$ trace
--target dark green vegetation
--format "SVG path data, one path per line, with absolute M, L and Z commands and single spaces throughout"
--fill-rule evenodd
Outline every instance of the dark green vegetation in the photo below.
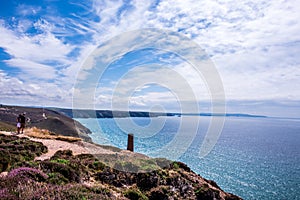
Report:
M 4 122 L 0 121 L 0 130 L 2 131 L 6 131 L 11 132 L 16 131 L 16 127 L 14 125 Z
M 170 162 L 165 159 L 149 159 L 139 162 L 144 163 L 139 166 L 135 166 L 134 162 L 121 161 L 117 164 L 124 170 L 131 169 L 136 172 L 123 171 L 106 165 L 94 155 L 84 154 L 74 156 L 71 150 L 63 151 L 58 151 L 49 160 L 39 161 L 34 160 L 35 157 L 44 153 L 48 150 L 42 143 L 30 141 L 28 138 L 21 138 L 14 136 L 8 136 L 0 134 L 1 171 L 0 182 L 0 199 L 72 199 L 76 200 L 93 199 L 150 199 L 221 199 L 240 199 L 236 196 L 225 192 L 220 189 L 215 182 L 204 179 L 190 170 L 191 169 L 181 162 Z M 143 171 L 147 167 L 156 169 L 152 171 Z M 142 156 L 138 156 L 139 160 L 143 160 Z
M 40 129 L 46 129 L 52 132 L 60 135 L 67 136 L 79 137 L 87 141 L 92 141 L 88 135 L 92 132 L 82 125 L 80 123 L 65 115 L 56 111 L 47 109 L 39 108 L 12 106 L 0 105 L 0 130 L 9 131 L 16 131 L 16 119 L 20 113 L 26 113 L 27 122 L 26 127 L 36 127 Z
M 0 172 L 6 171 L 15 167 L 19 165 L 24 162 L 29 162 L 33 160 L 36 156 L 39 156 L 47 152 L 47 147 L 45 146 L 41 143 L 32 141 L 27 138 L 20 138 L 16 136 L 8 136 L 1 134 L 0 135 Z

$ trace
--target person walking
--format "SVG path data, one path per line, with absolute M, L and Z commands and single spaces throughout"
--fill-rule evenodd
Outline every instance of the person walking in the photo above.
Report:
M 20 115 L 17 117 L 17 134 L 20 134 L 21 126 L 21 120 L 22 114 L 18 114 Z
M 20 134 L 20 130 L 22 135 L 25 127 L 26 121 L 25 113 L 21 114 L 20 114 L 18 118 L 18 123 L 20 123 L 20 128 L 18 128 L 18 134 Z

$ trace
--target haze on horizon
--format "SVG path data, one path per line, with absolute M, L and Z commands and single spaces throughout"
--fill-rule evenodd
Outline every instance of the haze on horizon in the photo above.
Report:
M 299 4 L 296 0 L 288 1 L 254 1 L 248 0 L 223 2 L 216 0 L 194 1 L 196 0 L 180 1 L 159 0 L 144 2 L 140 1 L 120 0 L 109 1 L 101 0 L 89 0 L 85 1 L 69 0 L 64 1 L 48 0 L 37 1 L 33 0 L 23 1 L 19 0 L 1 1 L 0 15 L 0 104 L 39 106 L 72 107 L 74 88 L 84 62 L 95 49 L 115 37 L 124 34 L 129 31 L 151 28 L 171 31 L 181 34 L 199 45 L 206 53 L 214 64 L 222 80 L 226 99 L 226 111 L 233 113 L 244 113 L 273 116 L 300 117 L 300 59 L 298 55 L 300 50 L 300 21 Z M 149 48 L 131 52 L 126 52 L 122 57 L 114 58 L 99 81 L 95 96 L 93 108 L 102 109 L 111 109 L 112 93 L 118 82 L 122 79 L 125 87 L 150 77 L 158 73 L 164 75 L 161 69 L 157 70 L 154 66 L 170 67 L 183 76 L 199 98 L 199 105 L 203 112 L 210 111 L 209 93 L 203 80 L 199 80 L 190 69 L 189 64 L 178 55 L 158 49 Z M 158 105 L 170 112 L 179 111 L 180 104 L 170 89 L 154 83 L 138 86 L 130 99 L 129 105 L 132 110 L 148 110 Z M 124 76 L 135 68 L 135 72 L 142 69 L 134 79 Z M 138 68 L 142 66 L 148 66 L 148 68 Z

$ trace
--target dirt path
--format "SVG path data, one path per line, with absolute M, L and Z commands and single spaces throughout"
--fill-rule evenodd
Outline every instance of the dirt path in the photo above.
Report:
M 75 155 L 88 153 L 91 154 L 114 154 L 116 153 L 110 150 L 106 149 L 105 149 L 97 145 L 81 141 L 79 142 L 72 142 L 72 143 L 64 141 L 49 139 L 44 139 L 34 138 L 27 136 L 28 130 L 25 130 L 24 134 L 16 135 L 16 133 L 10 132 L 0 131 L 1 134 L 10 135 L 14 135 L 20 137 L 26 137 L 33 141 L 42 142 L 48 148 L 48 152 L 47 153 L 35 158 L 35 160 L 43 160 L 48 159 L 54 155 L 58 150 L 72 150 L 73 154 Z

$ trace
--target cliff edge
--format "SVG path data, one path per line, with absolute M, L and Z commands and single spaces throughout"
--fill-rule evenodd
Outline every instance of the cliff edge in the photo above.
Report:
M 26 113 L 26 117 L 27 121 L 26 126 L 29 127 L 36 127 L 42 129 L 46 129 L 54 133 L 61 135 L 68 136 L 79 137 L 87 141 L 91 141 L 91 139 L 88 135 L 91 131 L 78 122 L 69 117 L 62 114 L 56 111 L 48 109 L 28 107 L 14 106 L 0 105 L 0 127 L 2 127 L 2 130 L 12 131 L 16 131 L 16 119 L 20 113 L 21 114 Z
M 171 161 L 161 158 L 151 158 L 143 155 L 112 147 L 98 145 L 77 140 L 61 141 L 54 139 L 45 139 L 29 137 L 31 131 L 29 128 L 24 135 L 13 135 L 8 132 L 0 132 L 0 199 L 72 199 L 76 200 L 89 199 L 127 199 L 136 200 L 140 199 L 149 200 L 166 199 L 164 200 L 179 199 L 230 200 L 241 200 L 238 196 L 223 191 L 214 181 L 205 179 L 195 173 L 184 163 Z M 89 154 L 87 150 L 93 149 L 96 154 Z M 90 145 L 86 150 L 86 144 Z

